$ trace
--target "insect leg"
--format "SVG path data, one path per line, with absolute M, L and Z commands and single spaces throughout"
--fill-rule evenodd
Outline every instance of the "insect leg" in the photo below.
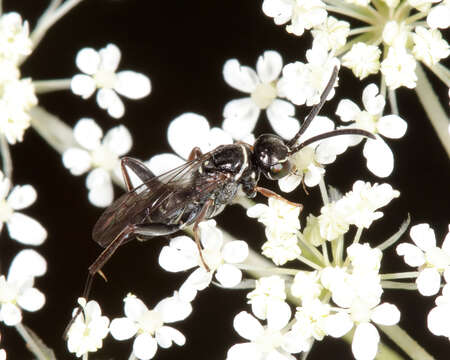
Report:
M 198 147 L 194 147 L 191 152 L 187 160 L 190 161 L 194 160 L 202 156 L 202 152 L 200 148 Z
M 155 176 L 148 168 L 144 163 L 136 159 L 129 157 L 121 157 L 121 167 L 123 178 L 127 188 L 127 191 L 132 191 L 134 188 L 130 179 L 128 167 L 130 169 L 136 174 L 143 183 L 151 179 Z
M 205 269 L 209 272 L 210 270 L 204 259 L 202 252 L 202 249 L 200 241 L 198 227 L 199 223 L 205 220 L 208 208 L 212 205 L 213 205 L 213 201 L 214 200 L 210 199 L 205 202 L 195 222 L 193 227 L 194 237 L 197 247 L 198 248 L 201 261 Z
M 257 186 L 256 185 L 255 190 L 264 196 L 268 198 L 274 198 L 285 202 L 292 206 L 295 206 L 300 208 L 300 212 L 303 208 L 303 205 L 299 203 L 292 202 L 288 200 L 276 193 L 268 189 L 261 187 Z

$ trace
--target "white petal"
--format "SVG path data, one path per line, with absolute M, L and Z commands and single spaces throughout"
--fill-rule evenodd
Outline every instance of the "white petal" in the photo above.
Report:
M 286 192 L 291 192 L 297 188 L 300 184 L 303 176 L 299 176 L 295 174 L 289 174 L 283 178 L 278 181 L 278 184 L 281 191 Z
M 412 226 L 410 230 L 410 236 L 414 242 L 421 250 L 426 251 L 433 249 L 436 245 L 436 239 L 434 230 L 426 223 L 416 225 Z
M 409 265 L 413 267 L 417 267 L 423 265 L 425 262 L 425 256 L 423 252 L 418 247 L 408 243 L 402 243 L 397 246 L 396 251 L 398 255 L 403 256 L 404 256 L 404 261 Z
M 375 358 L 377 351 L 380 338 L 377 330 L 372 324 L 368 323 L 362 323 L 356 327 L 356 328 L 352 344 L 352 351 L 354 356 L 356 360 L 370 360 Z
M 129 339 L 135 335 L 138 329 L 137 325 L 132 321 L 125 317 L 123 318 L 117 318 L 112 320 L 109 329 L 111 334 L 115 339 L 120 341 Z
M 309 165 L 308 170 L 305 175 L 304 180 L 306 186 L 311 187 L 318 185 L 325 171 L 322 167 L 318 167 L 314 165 Z
M 29 185 L 24 185 L 22 186 L 15 186 L 8 197 L 7 201 L 10 206 L 15 210 L 20 210 L 26 208 L 35 202 L 37 197 L 37 193 L 33 186 Z
M 235 266 L 230 264 L 223 264 L 221 265 L 220 265 L 216 272 L 215 276 L 222 286 L 227 287 L 233 287 L 240 283 L 242 279 L 242 271 Z
M 254 70 L 246 66 L 240 66 L 238 59 L 232 59 L 227 61 L 224 65 L 223 72 L 224 80 L 231 86 L 236 89 L 246 93 L 251 93 L 256 87 L 259 82 L 258 76 Z
M 385 104 L 385 100 L 383 96 L 377 95 L 379 91 L 377 86 L 372 83 L 367 86 L 364 90 L 362 96 L 362 100 L 366 110 L 372 115 L 376 115 L 381 114 L 384 108 Z
M 240 344 L 235 344 L 228 350 L 227 355 L 227 360 L 241 360 L 245 359 L 258 360 L 263 360 L 265 359 L 258 345 L 253 343 L 244 343 Z
M 170 122 L 167 132 L 168 141 L 170 145 L 178 155 L 185 159 L 187 159 L 193 148 L 200 145 L 209 134 L 210 128 L 208 121 L 205 117 L 194 113 L 184 113 Z
M 251 207 L 252 208 L 247 209 L 247 216 L 253 218 L 258 218 L 268 211 L 269 211 L 269 207 L 267 205 L 263 204 L 257 204 Z
M 16 212 L 15 211 L 9 220 L 7 224 L 10 237 L 14 239 L 23 244 L 30 245 L 41 245 L 47 237 L 47 232 L 43 226 L 40 223 L 26 215 Z
M 427 320 L 427 324 L 429 329 L 434 335 L 439 336 L 448 336 L 450 332 L 450 306 L 447 305 L 443 306 L 438 306 L 432 309 L 428 315 Z
M 128 98 L 133 99 L 140 99 L 150 94 L 151 88 L 151 84 L 150 80 L 146 75 L 132 71 L 122 71 L 117 74 L 117 81 L 114 88 L 118 93 Z
M 90 172 L 86 179 L 86 185 L 89 190 L 88 197 L 91 203 L 98 207 L 104 207 L 108 206 L 112 203 L 114 195 L 110 176 L 107 171 L 101 168 L 96 168 Z
M 280 330 L 284 328 L 288 323 L 291 317 L 291 311 L 290 307 L 286 302 L 280 301 L 274 301 L 268 306 L 267 315 L 267 325 L 270 330 Z
M 291 139 L 298 131 L 300 127 L 299 121 L 293 117 L 295 110 L 294 106 L 290 103 L 283 100 L 275 99 L 271 105 L 267 109 L 267 115 L 270 123 L 275 132 L 283 138 L 286 139 Z
M 124 300 L 124 312 L 127 318 L 128 318 L 134 321 L 138 321 L 148 312 L 148 308 L 147 307 L 142 300 L 133 295 L 129 294 Z
M 440 288 L 441 281 L 441 277 L 438 271 L 434 268 L 425 268 L 424 270 L 420 271 L 419 275 L 416 280 L 416 285 L 417 283 L 418 290 L 422 295 L 427 296 L 431 296 L 437 294 Z
M 76 58 L 76 64 L 79 69 L 85 73 L 91 75 L 97 72 L 100 62 L 100 56 L 98 52 L 91 48 L 83 48 L 77 53 Z
M 95 82 L 93 78 L 87 75 L 77 74 L 72 77 L 70 85 L 71 91 L 75 94 L 80 96 L 84 99 L 86 99 L 90 97 L 95 91 L 97 87 Z
M 117 68 L 121 58 L 121 53 L 119 48 L 114 44 L 108 44 L 107 46 L 99 51 L 99 54 L 101 59 L 100 68 L 106 70 L 113 71 L 114 73 Z
M 171 153 L 162 153 L 164 154 L 159 154 L 152 157 L 146 164 L 149 169 L 157 176 L 162 174 L 179 166 L 180 166 L 186 162 L 178 156 Z
M 345 99 L 339 102 L 336 112 L 336 115 L 338 115 L 342 121 L 347 122 L 351 121 L 356 119 L 356 117 L 361 111 L 359 107 L 353 102 L 349 100 Z
M 133 344 L 133 351 L 137 358 L 141 360 L 148 360 L 154 357 L 156 353 L 157 349 L 157 343 L 155 339 L 151 335 L 147 333 L 143 333 L 138 335 L 135 340 Z
M 65 167 L 70 170 L 73 175 L 77 176 L 82 174 L 89 170 L 91 166 L 91 155 L 85 150 L 77 148 L 70 148 L 63 152 L 62 160 Z
M 159 345 L 163 348 L 168 348 L 172 345 L 172 341 L 173 342 L 180 346 L 184 345 L 186 340 L 185 336 L 179 331 L 176 329 L 172 327 L 166 326 L 162 326 L 162 327 L 158 329 L 155 335 L 157 341 Z
M 213 127 L 210 131 L 206 139 L 203 139 L 207 141 L 202 144 L 201 149 L 202 151 L 207 152 L 212 150 L 221 145 L 229 144 L 233 144 L 233 140 L 232 135 L 218 127 Z
M 124 105 L 122 101 L 119 97 L 114 90 L 102 88 L 97 93 L 96 99 L 98 104 L 102 109 L 106 109 L 109 115 L 114 118 L 121 118 L 124 114 L 125 110 Z
M 8 281 L 20 281 L 29 277 L 41 276 L 46 273 L 47 269 L 47 264 L 45 258 L 38 253 L 34 250 L 30 249 L 26 249 L 19 252 L 15 257 L 11 263 L 8 274 Z
M 199 267 L 193 272 L 190 275 L 185 282 L 186 283 L 198 290 L 202 290 L 206 288 L 211 283 L 212 277 L 212 272 L 210 272 L 206 271 L 203 267 Z
M 403 137 L 407 129 L 407 123 L 403 119 L 396 115 L 387 115 L 379 119 L 377 126 L 379 133 L 386 137 L 395 139 Z
M 224 245 L 222 251 L 222 256 L 225 262 L 232 263 L 240 263 L 244 261 L 247 257 L 249 252 L 248 244 L 244 241 L 236 240 L 237 241 L 232 241 Z
M 382 140 L 379 137 L 377 140 L 367 139 L 363 150 L 363 154 L 367 161 L 367 168 L 374 174 L 379 177 L 387 177 L 392 173 L 394 165 L 394 159 L 393 154 L 388 145 Z
M 0 312 L 0 318 L 5 324 L 9 326 L 13 326 L 16 325 L 22 321 L 22 317 L 21 310 L 15 305 L 11 303 L 6 303 L 1 305 Z
M 371 320 L 378 324 L 389 326 L 395 325 L 399 322 L 400 318 L 400 312 L 396 306 L 392 304 L 388 303 L 384 303 L 374 308 L 371 315 Z
M 181 298 L 177 292 L 172 296 L 162 300 L 155 306 L 154 310 L 160 313 L 162 317 L 162 321 L 165 323 L 171 323 L 183 320 L 187 318 L 191 314 L 192 310 L 192 305 L 188 302 Z
M 132 144 L 132 138 L 131 134 L 127 128 L 122 125 L 113 128 L 108 131 L 105 136 L 103 140 L 103 144 L 105 144 L 111 151 L 120 156 L 125 154 L 131 150 Z
M 83 118 L 78 121 L 74 127 L 74 136 L 76 140 L 80 145 L 89 150 L 93 150 L 99 147 L 101 142 L 100 141 L 103 135 L 103 131 L 93 119 L 89 118 Z
M 341 337 L 351 330 L 353 326 L 353 322 L 348 314 L 343 312 L 339 312 L 339 313 L 332 315 L 327 316 L 325 320 L 325 324 L 324 329 L 327 334 L 333 337 L 337 338 Z
M 194 241 L 190 238 L 186 236 L 179 236 L 172 239 L 169 246 L 165 246 L 163 247 L 159 256 L 159 264 L 165 271 L 174 272 L 185 271 L 198 265 L 198 250 Z
M 223 111 L 224 120 L 222 126 L 225 131 L 231 134 L 232 137 L 237 140 L 242 140 L 247 136 L 253 132 L 260 113 L 260 110 L 256 104 L 249 98 L 243 98 L 241 99 L 233 100 L 227 103 Z
M 257 65 L 257 71 L 258 75 L 262 82 L 267 83 L 271 82 L 277 79 L 281 73 L 283 62 L 281 56 L 277 51 L 264 51 L 263 55 L 258 58 Z
M 236 315 L 233 321 L 233 325 L 238 334 L 242 337 L 248 340 L 253 340 L 257 338 L 262 335 L 264 331 L 263 327 L 257 319 L 247 312 L 243 311 Z
M 17 301 L 19 306 L 25 310 L 32 312 L 34 312 L 40 309 L 44 306 L 45 302 L 45 297 L 43 293 L 38 290 L 34 288 L 28 288 L 18 297 Z

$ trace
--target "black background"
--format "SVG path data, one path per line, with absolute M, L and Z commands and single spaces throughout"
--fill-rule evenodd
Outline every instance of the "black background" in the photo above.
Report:
M 262 13 L 260 2 L 236 0 L 218 1 L 138 1 L 86 0 L 52 28 L 37 49 L 22 67 L 23 75 L 37 80 L 67 78 L 78 72 L 74 62 L 77 51 L 83 47 L 101 48 L 112 41 L 123 51 L 120 69 L 130 69 L 147 74 L 151 78 L 153 90 L 149 97 L 139 101 L 125 101 L 126 113 L 121 121 L 114 120 L 98 107 L 93 98 L 86 101 L 65 91 L 38 96 L 40 104 L 72 126 L 81 117 L 93 117 L 106 130 L 122 122 L 130 129 L 135 142 L 130 155 L 144 160 L 157 153 L 170 150 L 166 140 L 166 129 L 170 120 L 184 112 L 193 111 L 206 116 L 213 125 L 220 126 L 223 107 L 229 100 L 241 97 L 240 93 L 224 83 L 222 76 L 222 66 L 227 59 L 238 58 L 242 64 L 254 67 L 258 56 L 268 49 L 280 50 L 285 63 L 305 59 L 305 52 L 312 42 L 309 33 L 300 38 L 290 35 Z M 38 333 L 47 344 L 54 349 L 59 359 L 72 359 L 61 336 L 83 286 L 87 269 L 101 250 L 90 238 L 91 229 L 101 211 L 88 202 L 84 176 L 74 177 L 63 167 L 60 155 L 46 144 L 33 130 L 28 129 L 24 142 L 13 146 L 14 184 L 32 184 L 38 190 L 38 201 L 24 212 L 42 223 L 50 233 L 46 242 L 37 249 L 48 261 L 48 273 L 37 281 L 36 286 L 46 294 L 45 308 L 35 313 L 24 313 L 24 323 Z M 388 182 L 401 191 L 401 196 L 384 209 L 385 216 L 374 225 L 366 239 L 375 246 L 395 231 L 410 212 L 413 224 L 428 222 L 433 225 L 440 245 L 448 230 L 449 210 L 449 166 L 447 158 L 413 91 L 402 88 L 399 92 L 399 109 L 409 126 L 404 139 L 388 141 L 396 157 L 394 173 L 385 180 L 374 177 L 366 168 L 360 147 L 346 153 L 327 169 L 327 182 L 347 192 L 357 178 L 373 182 Z M 151 307 L 181 284 L 186 275 L 165 273 L 156 262 L 164 239 L 150 243 L 133 242 L 123 247 L 104 269 L 109 282 L 96 279 L 92 295 L 110 318 L 123 316 L 122 298 L 131 290 Z M 199 295 L 193 305 L 194 311 L 187 320 L 174 325 L 187 336 L 186 346 L 157 351 L 156 359 L 194 358 L 198 359 L 225 358 L 227 349 L 233 344 L 243 340 L 233 330 L 231 318 L 241 310 L 250 311 L 243 292 L 209 288 Z M 437 358 L 443 359 L 449 348 L 447 339 L 430 334 L 426 326 L 426 317 L 433 304 L 433 298 L 425 298 L 414 292 L 387 290 L 382 299 L 397 304 L 402 313 L 401 326 Z M 258 250 L 264 240 L 263 229 L 244 216 L 244 210 L 234 205 L 216 220 L 239 238 L 247 240 Z M 339 99 L 350 98 L 359 104 L 363 86 L 371 81 L 379 82 L 379 77 L 371 77 L 361 84 L 345 68 L 341 73 L 338 94 L 322 113 L 333 117 Z M 16 10 L 33 25 L 46 6 L 48 1 L 4 0 L 5 12 Z M 6 348 L 9 360 L 32 358 L 15 329 L 2 326 L 2 346 Z M 349 345 L 329 338 L 314 346 L 310 359 L 320 359 L 332 355 L 341 359 L 352 358 Z M 98 359 L 128 359 L 132 341 L 120 343 L 108 336 L 102 350 L 90 357 Z M 2 273 L 6 272 L 12 258 L 23 246 L 10 239 L 3 229 L 0 245 Z M 307 211 L 317 214 L 320 204 L 318 189 L 313 189 L 308 197 L 301 190 L 289 195 L 289 199 L 304 203 Z M 382 267 L 384 273 L 411 270 L 390 248 L 384 255 Z M 264 114 L 255 133 L 270 131 Z M 448 101 L 445 87 L 437 82 L 437 89 L 444 104 Z M 307 110 L 299 108 L 296 116 L 301 117 Z M 276 190 L 277 184 L 264 184 Z

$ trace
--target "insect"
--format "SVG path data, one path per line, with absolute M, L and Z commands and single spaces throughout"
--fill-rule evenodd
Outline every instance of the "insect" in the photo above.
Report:
M 194 149 L 186 163 L 159 176 L 155 176 L 141 161 L 124 156 L 121 160 L 123 177 L 128 191 L 118 198 L 101 216 L 93 228 L 92 238 L 105 249 L 89 268 L 83 296 L 88 298 L 94 275 L 98 273 L 103 276 L 101 269 L 119 247 L 135 238 L 142 240 L 172 234 L 192 224 L 196 243 L 203 266 L 209 271 L 207 264 L 203 259 L 198 230 L 199 223 L 217 215 L 240 193 L 253 199 L 258 192 L 267 197 L 274 197 L 288 201 L 271 191 L 257 185 L 261 174 L 271 180 L 279 179 L 289 174 L 292 166 L 288 158 L 313 142 L 339 135 L 351 134 L 374 138 L 371 133 L 358 129 L 341 129 L 324 133 L 297 144 L 297 140 L 305 131 L 324 104 L 333 86 L 337 76 L 337 68 L 335 68 L 318 104 L 314 106 L 296 135 L 288 142 L 273 134 L 264 134 L 258 137 L 253 146 L 240 142 L 233 144 L 220 146 L 203 155 L 198 148 Z M 142 184 L 136 187 L 132 185 L 128 168 L 141 179 Z

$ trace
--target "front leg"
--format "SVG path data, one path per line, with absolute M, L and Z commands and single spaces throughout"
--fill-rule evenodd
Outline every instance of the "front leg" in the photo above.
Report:
M 264 196 L 268 198 L 275 198 L 275 199 L 283 201 L 292 206 L 298 207 L 300 208 L 300 212 L 303 208 L 303 205 L 299 203 L 292 202 L 286 199 L 280 195 L 268 189 L 261 187 L 257 186 L 256 185 L 255 190 Z

